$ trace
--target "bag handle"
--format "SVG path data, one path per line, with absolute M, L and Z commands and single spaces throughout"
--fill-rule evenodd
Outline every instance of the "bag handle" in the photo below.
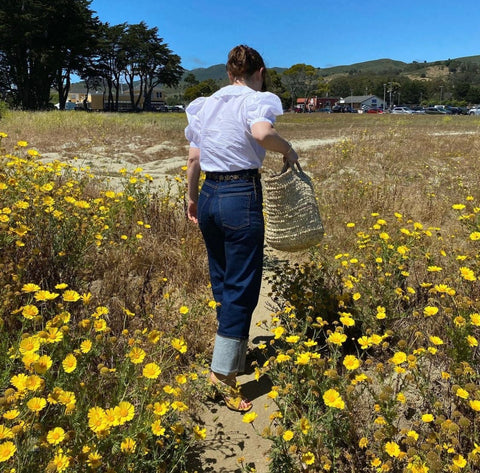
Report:
M 290 167 L 295 173 L 295 164 L 298 169 L 299 172 L 303 173 L 303 171 L 298 160 L 297 160 L 293 166 L 288 162 L 290 161 L 285 161 L 281 171 L 280 174 L 281 174 L 285 173 Z

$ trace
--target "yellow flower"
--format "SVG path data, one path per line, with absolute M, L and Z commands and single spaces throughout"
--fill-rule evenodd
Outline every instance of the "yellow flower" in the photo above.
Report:
M 27 142 L 23 140 L 17 142 L 17 146 L 21 147 L 25 147 L 28 146 L 28 142 Z
M 203 428 L 203 430 L 200 426 L 196 425 L 193 428 L 194 435 L 195 439 L 199 440 L 203 440 L 205 439 L 207 434 L 206 432 L 206 428 Z
M 146 355 L 146 353 L 142 348 L 138 347 L 133 347 L 132 349 L 127 355 L 130 359 L 131 363 L 138 364 L 142 363 Z
M 396 352 L 392 358 L 390 360 L 393 364 L 398 365 L 402 364 L 403 363 L 407 360 L 407 355 L 403 352 Z
M 289 335 L 291 336 L 287 336 L 285 340 L 286 340 L 287 343 L 291 343 L 294 344 L 298 342 L 300 337 L 296 335 Z
M 354 326 L 355 325 L 355 321 L 352 317 L 344 315 L 343 314 L 340 318 L 340 322 L 344 325 L 348 327 Z
M 360 367 L 360 360 L 353 355 L 346 355 L 343 361 L 343 364 L 347 370 L 352 371 Z
M 386 311 L 385 307 L 382 306 L 378 306 L 377 309 L 377 313 L 376 318 L 380 320 L 385 319 L 386 317 Z
M 368 445 L 368 439 L 366 437 L 363 437 L 359 440 L 359 444 L 358 444 L 360 448 L 366 448 Z
M 163 436 L 165 433 L 165 429 L 166 428 L 162 427 L 161 422 L 160 420 L 157 420 L 153 422 L 151 426 L 152 433 L 156 436 Z
M 467 461 L 466 460 L 462 455 L 458 454 L 452 460 L 454 465 L 459 468 L 463 468 L 467 465 Z
M 118 420 L 120 425 L 124 424 L 124 423 L 133 419 L 135 413 L 135 409 L 133 405 L 126 401 L 122 401 L 114 409 L 115 414 Z
M 249 412 L 243 415 L 242 422 L 247 423 L 253 423 L 258 416 L 255 412 Z
M 273 331 L 275 340 L 276 339 L 282 338 L 281 337 L 285 331 L 284 327 L 278 326 L 280 327 L 276 327 Z
M 478 313 L 473 313 L 471 314 L 470 315 L 470 323 L 475 326 L 480 326 L 480 314 Z
M 14 376 L 13 375 L 10 381 L 13 385 L 19 392 L 25 391 L 27 390 L 27 386 L 28 376 L 25 374 L 21 373 Z
M 161 370 L 159 366 L 155 363 L 149 363 L 144 366 L 143 371 L 143 375 L 145 378 L 152 379 L 156 379 L 161 374 Z
M 42 355 L 35 361 L 33 366 L 35 371 L 40 374 L 44 374 L 49 370 L 53 363 L 53 362 L 50 356 L 46 355 Z
M 95 319 L 93 326 L 95 331 L 98 332 L 103 332 L 108 330 L 108 327 L 106 321 L 103 319 L 97 319 L 96 321 Z
M 65 358 L 62 363 L 63 368 L 66 373 L 71 373 L 76 369 L 77 365 L 77 361 L 76 357 L 72 354 L 68 354 Z
M 95 452 L 91 452 L 88 456 L 87 463 L 92 469 L 96 469 L 100 467 L 101 465 L 102 455 L 97 451 L 93 451 Z
M 100 407 L 94 407 L 89 409 L 88 413 L 88 417 L 89 421 L 88 424 L 90 428 L 93 432 L 98 433 L 104 431 L 108 429 L 108 425 L 106 413 L 104 409 Z
M 470 400 L 469 403 L 470 407 L 475 411 L 480 411 L 480 400 Z
M 325 404 L 329 407 L 331 407 L 339 409 L 344 409 L 345 405 L 343 400 L 339 393 L 334 389 L 328 389 L 323 395 L 323 399 Z
M 303 454 L 302 455 L 302 462 L 306 464 L 307 465 L 312 465 L 315 461 L 315 455 L 311 452 L 307 452 Z
M 343 333 L 337 331 L 332 333 L 331 333 L 327 339 L 327 341 L 333 344 L 337 345 L 341 345 L 347 340 L 347 336 Z
M 43 384 L 44 381 L 39 376 L 35 375 L 29 375 L 27 379 L 25 384 L 27 389 L 31 391 L 35 391 L 41 388 Z
M 456 396 L 459 397 L 463 399 L 467 399 L 469 396 L 469 392 L 462 388 L 458 388 L 456 392 Z
M 89 352 L 90 351 L 92 347 L 92 343 L 91 340 L 88 339 L 81 342 L 80 347 L 81 352 L 85 354 Z
M 476 241 L 480 240 L 480 232 L 476 231 L 474 232 L 472 232 L 469 237 L 472 241 Z
M 423 312 L 425 317 L 427 317 L 432 316 L 437 314 L 439 310 L 437 307 L 430 306 L 426 306 L 428 307 L 425 307 Z
M 32 283 L 28 283 L 23 285 L 22 290 L 23 292 L 30 293 L 39 291 L 41 289 L 40 286 L 37 285 Z
M 288 442 L 289 441 L 294 437 L 294 432 L 293 432 L 290 430 L 286 430 L 283 434 L 282 436 L 283 440 Z
M 74 302 L 78 301 L 81 297 L 80 294 L 73 290 L 68 290 L 63 293 L 63 300 L 67 302 Z
M 173 348 L 181 353 L 185 353 L 187 350 L 187 345 L 184 341 L 183 339 L 173 338 L 171 342 L 171 344 Z
M 422 421 L 426 423 L 429 423 L 433 421 L 434 420 L 434 416 L 431 414 L 427 413 L 422 415 Z
M 304 352 L 300 354 L 296 357 L 295 364 L 300 365 L 308 365 L 311 359 L 311 353 L 309 352 Z
M 135 440 L 129 437 L 127 437 L 122 441 L 121 446 L 121 451 L 124 453 L 134 453 L 136 448 L 136 444 Z
M 169 402 L 161 402 L 163 403 L 156 402 L 154 405 L 154 414 L 160 416 L 161 416 L 165 415 L 168 411 L 170 404 Z
M 461 267 L 460 270 L 459 270 L 462 277 L 464 279 L 468 281 L 475 281 L 478 279 L 477 278 L 474 273 L 470 268 L 466 267 Z
M 276 359 L 277 363 L 280 363 L 285 362 L 291 360 L 291 356 L 289 355 L 283 354 L 281 353 L 277 355 Z
M 392 441 L 385 443 L 385 451 L 389 456 L 393 457 L 397 457 L 399 456 L 401 451 L 399 445 L 396 443 Z
M 47 403 L 45 399 L 43 398 L 37 397 L 33 397 L 27 402 L 27 406 L 31 412 L 39 412 L 45 408 Z
M 401 392 L 400 391 L 397 395 L 396 399 L 401 403 L 404 404 L 406 402 L 406 398 L 404 394 Z
M 59 296 L 59 294 L 44 290 L 40 290 L 36 292 L 34 296 L 35 300 L 40 301 L 48 301 L 53 300 Z
M 47 441 L 49 444 L 56 445 L 60 444 L 65 438 L 65 432 L 63 428 L 59 427 L 55 427 L 54 429 L 50 430 L 47 434 Z
M 189 311 L 188 307 L 184 306 L 180 307 L 179 311 L 182 315 L 186 315 Z
M 407 436 L 414 439 L 416 441 L 417 439 L 418 441 L 419 435 L 416 431 L 412 430 L 411 430 L 407 432 Z
M 70 458 L 68 457 L 64 454 L 62 449 L 60 449 L 58 453 L 56 453 L 53 459 L 49 464 L 47 468 L 47 471 L 53 470 L 54 471 L 60 473 L 66 470 L 70 465 Z
M 10 439 L 14 438 L 14 434 L 12 430 L 9 428 L 3 425 L 0 425 L 0 440 Z
M 13 420 L 19 416 L 20 415 L 20 411 L 17 409 L 12 409 L 5 412 L 4 411 L 3 418 L 4 418 L 8 420 Z
M 26 319 L 30 319 L 30 320 L 36 317 L 39 313 L 39 311 L 37 307 L 33 305 L 27 305 L 23 307 L 22 308 L 22 314 Z
M 8 461 L 15 453 L 16 451 L 16 447 L 14 443 L 10 441 L 7 441 L 0 444 L 0 463 Z
M 40 342 L 38 338 L 38 337 L 33 336 L 31 337 L 27 337 L 23 339 L 20 343 L 19 349 L 20 353 L 24 354 L 30 352 L 37 352 L 40 348 Z
M 442 345 L 444 343 L 442 339 L 440 337 L 434 336 L 430 336 L 429 339 L 433 344 L 439 346 L 437 345 Z

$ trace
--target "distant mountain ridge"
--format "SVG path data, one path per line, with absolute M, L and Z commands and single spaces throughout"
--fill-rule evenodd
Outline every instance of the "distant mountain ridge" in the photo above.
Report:
M 465 63 L 480 64 L 480 55 L 470 56 L 431 62 L 416 62 L 408 63 L 386 58 L 345 65 L 334 66 L 326 68 L 317 68 L 320 72 L 322 76 L 326 77 L 338 74 L 361 73 L 373 73 L 377 74 L 386 73 L 392 73 L 414 75 L 420 75 L 425 74 L 428 68 L 442 66 L 448 67 L 452 63 Z M 219 64 L 204 68 L 197 68 L 185 72 L 185 75 L 190 74 L 194 74 L 197 80 L 201 82 L 208 79 L 221 80 L 227 79 L 225 64 Z M 272 67 L 271 69 L 275 70 L 280 73 L 289 68 L 284 68 Z

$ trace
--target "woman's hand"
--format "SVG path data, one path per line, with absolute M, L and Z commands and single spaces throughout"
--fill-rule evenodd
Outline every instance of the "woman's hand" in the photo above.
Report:
M 198 224 L 197 211 L 197 202 L 189 200 L 187 208 L 187 216 L 189 220 L 196 224 Z
M 283 155 L 283 159 L 284 163 L 287 161 L 292 168 L 298 161 L 298 156 L 296 152 L 292 147 L 290 144 L 290 147 L 287 153 Z

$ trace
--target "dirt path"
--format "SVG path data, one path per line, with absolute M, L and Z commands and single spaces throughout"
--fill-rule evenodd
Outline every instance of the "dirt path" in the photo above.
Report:
M 252 409 L 258 416 L 253 424 L 247 424 L 242 421 L 243 415 L 229 410 L 222 404 L 208 403 L 199 414 L 200 418 L 207 430 L 207 438 L 203 445 L 203 450 L 199 456 L 200 465 L 196 466 L 198 473 L 242 473 L 239 459 L 243 459 L 243 464 L 255 468 L 256 473 L 268 473 L 268 453 L 270 446 L 270 442 L 260 436 L 261 432 L 270 425 L 270 414 L 275 411 L 274 402 L 266 396 L 272 390 L 268 379 L 262 378 L 256 382 L 254 369 L 247 369 L 247 373 L 238 378 L 243 391 L 248 398 L 252 400 L 254 405 Z M 259 302 L 253 316 L 250 334 L 250 353 L 247 357 L 247 365 L 255 360 L 256 347 L 261 343 L 268 340 L 269 334 L 265 329 L 257 326 L 257 322 L 268 319 L 270 312 L 268 307 L 270 287 L 264 277 Z

